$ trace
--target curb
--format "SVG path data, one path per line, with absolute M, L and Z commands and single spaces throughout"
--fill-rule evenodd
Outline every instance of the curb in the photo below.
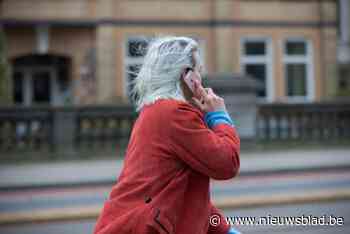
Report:
M 74 208 L 59 208 L 43 210 L 27 212 L 0 213 L 0 225 L 32 223 L 48 222 L 57 221 L 79 220 L 84 219 L 96 219 L 101 210 L 102 206 L 90 206 L 88 207 L 81 207 L 73 209 Z
M 276 206 L 298 204 L 327 202 L 343 200 L 350 200 L 350 189 L 342 189 L 335 191 L 315 191 L 302 194 L 286 195 L 264 196 L 259 197 L 255 196 L 245 197 L 226 197 L 214 199 L 213 203 L 220 209 L 244 209 L 268 206 Z M 89 219 L 96 219 L 102 209 L 102 205 L 96 205 L 92 206 L 75 208 L 62 208 L 23 212 L 4 213 L 0 213 L 0 225 L 4 225 L 45 222 L 74 220 Z

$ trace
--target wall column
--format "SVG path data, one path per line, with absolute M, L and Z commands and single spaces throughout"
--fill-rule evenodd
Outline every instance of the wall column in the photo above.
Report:
M 115 30 L 113 26 L 99 26 L 97 29 L 97 39 L 96 37 L 97 45 L 97 55 L 96 53 L 97 61 L 97 103 L 106 103 L 111 102 L 113 98 L 116 94 L 115 86 L 116 78 L 116 41 L 114 35 Z
M 332 1 L 320 1 L 320 20 L 321 26 L 320 30 L 321 48 L 322 71 L 321 72 L 323 81 L 323 89 L 324 95 L 320 95 L 327 98 L 334 98 L 337 94 L 338 73 L 337 58 L 337 28 L 334 26 L 328 24 L 336 21 L 337 15 L 336 3 Z
M 350 62 L 350 11 L 350 5 L 349 0 L 341 0 L 339 1 L 340 7 L 339 5 L 340 21 L 340 38 L 338 50 L 338 61 L 342 64 L 349 64 Z
M 111 103 L 113 99 L 116 95 L 115 84 L 117 80 L 116 73 L 116 67 L 117 43 L 115 35 L 115 27 L 107 24 L 97 25 L 96 32 L 96 55 L 97 69 L 96 73 L 97 79 L 97 103 Z M 112 0 L 105 0 L 100 2 L 97 6 L 97 14 L 99 18 L 111 18 L 113 14 L 114 5 Z
M 213 32 L 213 55 L 215 55 L 214 63 L 215 65 L 215 72 L 226 72 L 230 73 L 234 72 L 234 61 L 236 50 L 235 50 L 233 30 L 232 27 L 218 26 L 216 24 L 216 27 L 212 28 Z M 235 10 L 236 1 L 228 0 L 223 0 L 217 1 L 213 0 L 212 3 L 213 12 L 212 10 L 212 19 L 215 21 L 221 20 L 222 21 L 228 20 L 232 20 L 232 16 L 235 14 L 234 8 Z

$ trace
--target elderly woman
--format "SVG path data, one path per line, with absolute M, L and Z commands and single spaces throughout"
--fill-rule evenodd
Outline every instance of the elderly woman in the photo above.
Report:
M 117 183 L 112 189 L 109 199 L 105 203 L 94 230 L 95 234 L 154 234 L 158 233 L 179 234 L 200 234 L 215 233 L 219 234 L 236 233 L 225 221 L 224 215 L 212 204 L 210 197 L 210 178 L 218 180 L 227 180 L 238 174 L 240 163 L 239 156 L 240 140 L 233 123 L 225 107 L 224 100 L 209 89 L 202 88 L 200 74 L 201 66 L 199 57 L 198 44 L 190 38 L 184 37 L 163 37 L 153 41 L 147 51 L 142 68 L 136 78 L 133 92 L 139 115 L 134 125 L 127 149 L 123 168 Z M 190 71 L 195 84 L 193 90 L 184 82 L 184 78 Z M 219 216 L 222 222 L 210 223 L 209 218 Z

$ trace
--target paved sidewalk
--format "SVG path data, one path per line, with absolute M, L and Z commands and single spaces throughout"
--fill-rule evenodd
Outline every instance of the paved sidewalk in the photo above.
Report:
M 111 182 L 115 181 L 121 170 L 123 161 L 117 160 L 94 160 L 78 161 L 28 164 L 14 165 L 0 165 L 0 189 L 14 188 L 19 187 L 67 185 L 90 183 Z M 346 167 L 350 167 L 350 149 L 345 149 L 301 150 L 293 150 L 275 151 L 259 153 L 241 153 L 241 167 L 240 174 L 244 175 L 260 173 L 285 171 L 308 170 L 323 168 Z

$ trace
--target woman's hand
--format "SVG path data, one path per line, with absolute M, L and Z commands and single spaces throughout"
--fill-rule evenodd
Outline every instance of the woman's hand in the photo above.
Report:
M 224 104 L 224 99 L 216 95 L 211 88 L 203 88 L 203 87 L 198 80 L 194 80 L 194 97 L 192 97 L 193 102 L 202 112 L 207 113 L 205 112 L 220 111 L 226 111 L 225 102 Z

